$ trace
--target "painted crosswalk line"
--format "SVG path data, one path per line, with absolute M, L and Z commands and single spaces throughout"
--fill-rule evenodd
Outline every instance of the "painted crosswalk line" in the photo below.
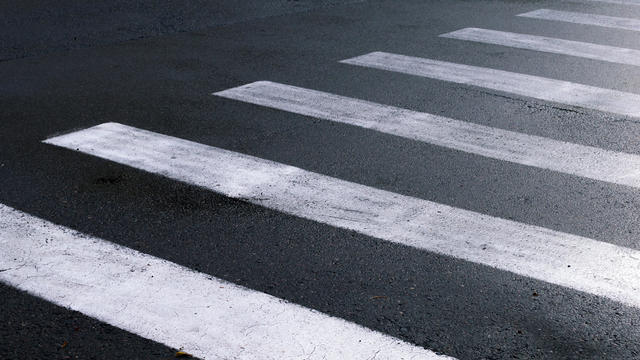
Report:
M 484 43 L 551 53 L 573 56 L 628 65 L 640 66 L 640 50 L 616 47 L 540 36 L 476 28 L 466 28 L 440 35 L 442 37 Z
M 74 150 L 208 189 L 227 196 L 303 218 L 350 230 L 381 239 L 458 258 L 616 300 L 640 308 L 640 251 L 557 231 L 507 220 L 370 187 L 311 172 L 295 167 L 115 123 L 106 123 L 91 128 L 47 139 L 46 143 Z
M 633 31 L 640 31 L 640 19 L 617 17 L 595 14 L 577 12 L 563 11 L 547 9 L 540 9 L 529 12 L 520 14 L 516 16 L 531 18 L 546 20 L 565 22 L 584 25 L 589 25 Z
M 481 67 L 382 52 L 371 53 L 341 61 L 342 63 L 402 73 L 485 88 L 558 103 L 613 113 L 627 116 L 640 117 L 640 95 L 636 94 L 536 76 Z
M 286 358 L 305 359 L 452 359 L 349 322 L 281 300 L 272 296 L 235 285 L 158 258 L 59 226 L 0 204 L 0 281 L 62 306 L 67 307 L 146 338 L 177 348 L 182 348 L 196 356 L 206 359 L 282 359 Z
M 638 0 L 578 0 L 582 2 L 597 3 L 606 3 L 622 5 L 635 5 L 640 6 L 640 1 Z
M 617 152 L 494 128 L 434 115 L 293 86 L 265 81 L 261 81 L 214 93 L 214 95 L 322 119 L 358 126 L 382 132 L 492 158 L 618 184 L 640 188 L 640 156 Z

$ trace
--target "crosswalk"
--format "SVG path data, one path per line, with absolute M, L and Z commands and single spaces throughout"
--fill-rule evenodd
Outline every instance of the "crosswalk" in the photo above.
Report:
M 0 280 L 20 289 L 58 304 L 86 314 L 134 333 L 174 347 L 188 349 L 191 354 L 204 358 L 303 358 L 308 359 L 373 357 L 405 359 L 448 359 L 431 352 L 342 320 L 325 315 L 179 266 L 173 263 L 101 240 L 77 233 L 70 229 L 50 223 L 7 207 L 0 204 L 0 215 L 3 220 L 0 244 L 3 249 L 2 266 L 12 270 L 0 272 Z M 288 346 L 298 342 L 298 347 Z
M 615 4 L 626 5 L 636 5 L 640 6 L 640 2 L 636 0 L 582 0 L 585 1 L 590 1 L 595 2 Z
M 539 36 L 492 30 L 476 28 L 466 28 L 460 30 L 440 35 L 442 37 L 511 47 L 578 57 L 629 65 L 640 66 L 640 52 L 639 50 L 589 43 Z
M 229 197 L 242 199 L 251 203 L 333 226 L 353 230 L 374 237 L 495 267 L 499 269 L 611 298 L 640 308 L 640 276 L 638 272 L 640 252 L 622 247 L 484 215 L 340 180 L 286 165 L 113 123 L 109 123 L 46 140 L 50 144 L 68 148 L 209 189 Z M 603 269 L 600 265 L 602 261 L 610 265 Z
M 106 122 L 80 130 L 58 129 L 65 133 L 41 140 L 47 146 L 70 150 L 190 185 L 246 203 L 420 251 L 438 254 L 617 302 L 635 309 L 640 308 L 640 251 L 597 239 L 493 216 L 329 176 L 303 168 L 115 122 Z M 449 359 L 453 357 L 334 316 L 269 295 L 42 219 L 0 203 L 0 282 L 138 335 L 206 359 L 230 358 L 247 359 Z M 492 159 L 587 179 L 607 185 L 640 189 L 640 155 L 552 139 L 298 86 L 270 81 L 256 81 L 213 93 L 218 98 L 294 114 L 299 121 L 321 120 L 349 126 L 359 131 L 372 131 Z M 349 68 L 366 68 L 373 77 L 379 70 L 435 80 L 458 86 L 470 86 L 521 96 L 529 101 L 548 102 L 609 114 L 602 122 L 623 118 L 640 119 L 640 94 L 550 78 L 388 52 L 383 49 L 338 61 Z M 640 66 L 640 50 L 512 32 L 470 27 L 439 35 L 447 41 L 465 41 L 527 50 L 597 60 L 605 67 L 611 63 Z M 540 9 L 515 16 L 624 30 L 640 31 L 640 20 L 566 11 Z M 615 4 L 636 6 L 631 0 L 604 0 Z
M 521 17 L 530 18 L 553 21 L 558 21 L 584 25 L 590 25 L 608 28 L 632 31 L 640 31 L 640 20 L 631 18 L 614 17 L 610 16 L 576 12 L 562 11 L 547 9 L 541 9 L 517 15 Z
M 578 107 L 598 110 L 627 116 L 636 117 L 640 114 L 640 95 L 636 94 L 541 77 L 486 68 L 410 56 L 381 52 L 374 52 L 357 57 L 343 60 L 341 63 L 401 73 L 479 87 Z
M 313 117 L 357 126 L 415 140 L 500 160 L 536 167 L 632 187 L 640 187 L 640 174 L 634 170 L 640 168 L 640 157 L 636 155 L 610 151 L 485 126 L 429 114 L 359 100 L 302 88 L 276 83 L 262 81 L 215 93 L 215 95 Z

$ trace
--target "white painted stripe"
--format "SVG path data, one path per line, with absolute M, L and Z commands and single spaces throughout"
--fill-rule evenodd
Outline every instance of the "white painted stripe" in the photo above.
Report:
M 498 218 L 373 188 L 307 171 L 294 167 L 246 155 L 113 123 L 106 123 L 92 128 L 48 139 L 47 143 L 75 150 L 209 189 L 227 196 L 333 226 L 352 230 L 374 237 L 490 266 L 522 275 L 606 297 L 640 308 L 640 251 L 569 234 Z
M 215 93 L 215 95 L 327 120 L 358 126 L 386 133 L 501 160 L 542 168 L 603 181 L 636 187 L 640 187 L 640 156 L 610 151 L 489 127 L 424 113 L 282 84 L 261 81 Z
M 466 28 L 460 30 L 440 35 L 442 37 L 499 45 L 523 49 L 580 57 L 616 63 L 640 66 L 640 50 L 616 47 L 554 38 L 499 31 L 475 28 Z
M 0 204 L 0 281 L 62 306 L 67 307 L 146 338 L 177 348 L 182 348 L 196 356 L 207 359 L 368 359 L 374 358 L 397 359 L 451 359 L 349 322 L 199 273 L 167 261 L 59 226 Z
M 453 63 L 423 58 L 400 55 L 382 52 L 373 52 L 362 56 L 340 61 L 343 63 L 391 71 L 496 90 L 544 100 L 619 114 L 636 117 L 640 116 L 640 95 L 636 94 L 541 77 L 486 68 Z
M 578 1 L 580 2 L 596 2 L 607 3 L 623 5 L 640 5 L 640 1 L 636 0 L 580 0 Z M 579 0 L 576 0 L 573 1 L 577 1 Z
M 604 27 L 634 31 L 640 31 L 640 20 L 631 18 L 616 17 L 594 14 L 575 12 L 546 9 L 537 10 L 517 15 L 517 16 L 531 18 L 547 20 L 567 22 L 571 23 Z

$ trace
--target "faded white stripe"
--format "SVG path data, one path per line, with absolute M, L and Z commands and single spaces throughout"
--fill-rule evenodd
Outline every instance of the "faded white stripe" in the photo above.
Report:
M 610 151 L 489 127 L 424 113 L 282 84 L 265 81 L 261 81 L 215 93 L 215 95 L 327 120 L 358 126 L 386 133 L 501 160 L 537 167 L 608 182 L 636 187 L 640 187 L 640 156 Z
M 207 359 L 367 359 L 375 358 L 400 359 L 451 359 L 383 334 L 282 300 L 263 293 L 247 289 L 189 269 L 167 261 L 59 226 L 0 204 L 0 281 L 65 307 L 75 310 L 146 338 L 177 348 L 182 348 L 196 356 Z
M 475 28 L 466 28 L 460 30 L 440 35 L 442 37 L 511 47 L 558 54 L 573 56 L 629 65 L 640 66 L 640 50 L 624 48 L 546 37 L 507 32 Z
M 587 2 L 596 2 L 607 3 L 623 5 L 640 5 L 640 1 L 636 0 L 574 0 L 572 1 Z
M 541 77 L 486 68 L 428 59 L 381 52 L 374 52 L 364 55 L 340 61 L 343 63 L 397 72 L 491 89 L 554 102 L 630 116 L 640 117 L 640 95 L 636 94 Z
M 517 15 L 517 16 L 531 18 L 556 21 L 566 22 L 578 24 L 589 25 L 634 31 L 640 31 L 640 20 L 631 18 L 615 17 L 595 14 L 545 9 L 541 9 Z
M 227 196 L 340 228 L 350 229 L 370 236 L 487 265 L 522 275 L 606 297 L 640 307 L 640 251 L 569 234 L 498 218 L 373 188 L 307 171 L 295 167 L 114 123 L 107 123 L 84 130 L 48 139 L 47 143 L 75 150 L 209 189 Z

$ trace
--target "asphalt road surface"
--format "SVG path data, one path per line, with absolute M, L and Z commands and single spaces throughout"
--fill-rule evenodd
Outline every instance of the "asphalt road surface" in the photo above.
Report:
M 179 350 L 204 359 L 640 359 L 640 0 L 501 1 L 337 1 L 99 1 L 93 2 L 32 0 L 0 6 L 0 359 L 173 359 Z

